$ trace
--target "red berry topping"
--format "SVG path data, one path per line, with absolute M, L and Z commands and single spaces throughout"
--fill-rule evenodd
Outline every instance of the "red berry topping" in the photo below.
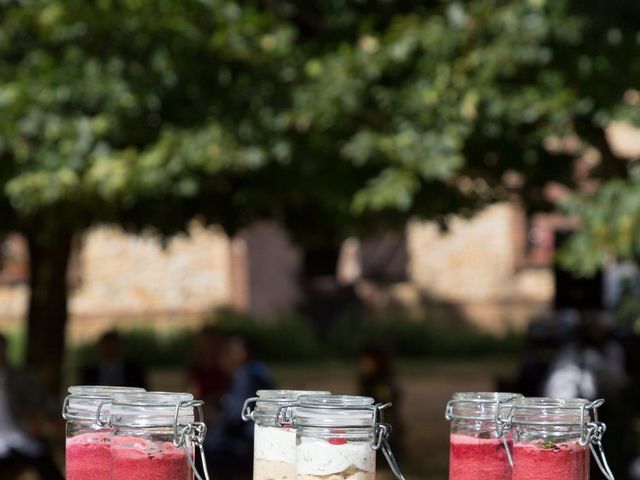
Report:
M 332 438 L 328 439 L 328 442 L 333 445 L 343 445 L 348 443 L 346 439 L 340 438 Z

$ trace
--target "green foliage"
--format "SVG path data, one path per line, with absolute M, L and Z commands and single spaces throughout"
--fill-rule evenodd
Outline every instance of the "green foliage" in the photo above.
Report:
M 367 345 L 379 345 L 390 349 L 403 358 L 467 358 L 481 356 L 492 357 L 517 354 L 521 351 L 523 344 L 523 337 L 513 331 L 504 336 L 498 336 L 477 330 L 471 326 L 446 324 L 427 318 L 412 318 L 402 315 L 383 315 L 379 317 L 349 316 L 345 315 L 329 327 L 326 344 L 330 353 L 341 358 L 354 358 Z
M 544 154 L 542 140 L 550 133 L 571 132 L 571 119 L 579 111 L 579 99 L 556 62 L 553 47 L 565 48 L 583 31 L 579 16 L 572 16 L 567 2 L 496 1 L 481 0 L 470 2 L 445 2 L 439 7 L 415 8 L 415 12 L 391 16 L 384 29 L 367 28 L 364 21 L 352 40 L 307 61 L 305 68 L 307 80 L 294 94 L 294 110 L 299 128 L 334 138 L 343 159 L 357 166 L 369 165 L 372 174 L 354 196 L 355 212 L 380 211 L 390 208 L 406 212 L 415 211 L 425 214 L 439 213 L 428 190 L 435 183 L 449 183 L 462 173 L 489 178 L 493 187 L 501 185 L 501 174 L 509 169 L 525 170 L 529 165 L 523 163 L 524 154 L 531 149 L 530 157 Z M 463 192 L 469 206 L 500 197 L 501 191 Z M 545 178 L 558 170 L 539 164 Z M 530 187 L 540 186 L 542 179 L 532 179 Z M 492 156 L 492 165 L 484 164 L 487 154 Z
M 640 61 L 634 53 L 640 6 L 620 0 L 609 2 L 558 0 L 487 0 L 432 2 L 397 1 L 331 2 L 149 1 L 32 0 L 28 2 L 7 1 L 0 22 L 0 210 L 13 225 L 63 223 L 73 231 L 97 221 L 115 221 L 135 228 L 150 225 L 169 233 L 181 228 L 196 213 L 233 231 L 257 216 L 274 216 L 286 223 L 300 242 L 334 241 L 359 230 L 400 223 L 413 213 L 432 217 L 506 197 L 511 187 L 504 184 L 504 172 L 520 171 L 525 182 L 517 189 L 532 209 L 541 205 L 541 187 L 550 179 L 573 187 L 572 160 L 582 152 L 549 151 L 544 139 L 575 134 L 602 154 L 602 175 L 625 171 L 607 148 L 603 128 L 611 118 L 639 118 L 623 95 L 638 84 Z M 317 235 L 316 224 L 325 225 L 324 235 Z
M 630 281 L 623 284 L 621 297 L 614 310 L 615 317 L 620 324 L 631 327 L 636 333 L 640 332 L 640 299 L 634 290 L 634 286 Z
M 602 174 L 620 171 L 606 146 L 603 128 L 612 117 L 638 118 L 623 95 L 639 83 L 640 62 L 634 54 L 639 6 L 620 0 L 609 2 L 558 0 L 395 1 L 327 2 L 290 0 L 275 2 L 200 1 L 35 0 L 6 2 L 0 26 L 0 204 L 16 223 L 66 222 L 73 231 L 97 221 L 115 221 L 133 227 L 151 225 L 171 233 L 196 213 L 233 231 L 257 216 L 273 216 L 285 222 L 302 242 L 313 243 L 316 223 L 326 225 L 327 242 L 360 230 L 401 221 L 412 213 L 433 217 L 505 197 L 510 193 L 502 174 L 514 170 L 524 175 L 523 186 L 516 189 L 533 209 L 541 204 L 540 188 L 550 179 L 573 187 L 572 162 L 581 152 L 557 152 L 545 147 L 545 138 L 575 134 L 603 155 Z M 310 229 L 300 218 L 317 218 Z
M 640 262 L 640 170 L 636 169 L 628 181 L 618 179 L 607 182 L 593 195 L 575 195 L 565 206 L 567 213 L 581 219 L 580 229 L 573 235 L 568 244 L 559 254 L 559 259 L 564 266 L 585 275 L 593 274 L 602 266 L 615 259 Z
M 229 312 L 224 312 L 216 318 L 216 325 L 229 334 L 240 334 L 250 339 L 264 360 L 280 362 L 323 360 L 337 358 L 354 360 L 365 346 L 373 344 L 388 347 L 402 358 L 465 358 L 479 356 L 500 356 L 518 354 L 522 348 L 522 336 L 514 332 L 499 336 L 477 330 L 471 326 L 440 323 L 429 318 L 414 318 L 401 314 L 387 314 L 372 316 L 357 313 L 345 314 L 331 324 L 322 332 L 314 332 L 308 319 L 301 317 L 294 318 L 258 319 Z
M 294 36 L 291 27 L 280 23 L 268 12 L 230 2 L 203 2 L 192 0 L 181 2 L 114 1 L 86 2 L 76 0 L 7 2 L 0 21 L 0 198 L 14 211 L 19 227 L 43 212 L 54 214 L 71 209 L 72 215 L 46 216 L 47 222 L 67 222 L 69 230 L 78 230 L 97 220 L 153 224 L 127 212 L 140 202 L 172 199 L 186 206 L 195 196 L 228 191 L 222 172 L 233 173 L 260 168 L 275 151 L 281 161 L 287 159 L 287 151 L 278 140 L 279 114 L 275 109 L 278 74 Z M 159 228 L 170 231 L 181 228 L 189 217 L 211 210 L 204 201 L 156 221 Z
M 308 321 L 302 318 L 288 317 L 272 319 L 256 319 L 228 311 L 219 313 L 216 317 L 216 325 L 224 332 L 230 335 L 240 335 L 247 338 L 255 348 L 258 356 L 267 360 L 279 362 L 313 360 L 321 357 L 321 350 L 320 345 Z
M 345 315 L 331 325 L 320 340 L 307 319 L 302 317 L 287 317 L 268 319 L 259 319 L 224 311 L 216 314 L 215 325 L 228 335 L 239 335 L 251 342 L 259 358 L 276 363 L 307 362 L 335 359 L 354 360 L 365 346 L 373 344 L 390 348 L 399 358 L 414 359 L 437 358 L 447 359 L 454 358 L 498 357 L 518 354 L 522 348 L 522 336 L 513 332 L 501 337 L 477 330 L 470 326 L 448 325 L 424 319 L 415 319 L 400 315 L 385 316 L 370 318 L 359 315 Z M 192 358 L 194 331 L 181 330 L 160 334 L 149 329 L 122 332 L 127 357 L 149 368 L 166 367 L 185 367 Z M 95 344 L 85 343 L 72 348 L 71 363 L 77 368 L 95 360 Z
M 12 365 L 22 365 L 24 360 L 24 335 L 22 331 L 18 330 L 7 335 L 8 340 L 9 344 L 8 355 L 9 360 Z
M 129 358 L 148 368 L 185 366 L 191 358 L 193 350 L 193 332 L 186 330 L 178 330 L 164 334 L 159 334 L 150 329 L 144 329 L 122 333 L 125 355 Z M 96 361 L 95 342 L 81 344 L 74 348 L 70 360 L 77 368 Z

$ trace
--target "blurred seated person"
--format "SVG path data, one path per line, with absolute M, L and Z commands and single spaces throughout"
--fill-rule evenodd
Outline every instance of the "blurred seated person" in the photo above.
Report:
M 194 357 L 188 369 L 189 386 L 188 390 L 196 397 L 204 401 L 207 409 L 205 416 L 208 420 L 213 420 L 222 396 L 228 389 L 231 379 L 229 374 L 223 367 L 221 361 L 222 351 L 226 341 L 225 335 L 213 326 L 205 326 L 195 338 L 194 351 Z
M 116 331 L 109 331 L 101 336 L 96 345 L 96 349 L 97 363 L 86 366 L 81 373 L 81 384 L 86 385 L 136 387 L 146 388 L 145 372 L 138 364 L 126 358 L 123 352 L 122 340 L 120 334 Z
M 213 477 L 221 480 L 236 479 L 251 479 L 251 473 L 253 454 L 253 433 L 254 427 L 252 423 L 242 421 L 241 414 L 244 402 L 247 398 L 255 396 L 257 390 L 274 388 L 274 383 L 266 365 L 255 358 L 253 349 L 247 340 L 240 337 L 232 337 L 227 340 L 221 359 L 223 366 L 231 377 L 231 382 L 228 392 L 221 398 L 219 415 L 215 422 L 209 426 L 209 430 L 205 442 L 205 452 L 207 457 L 208 465 Z
M 34 469 L 42 480 L 62 480 L 63 477 L 40 439 L 42 425 L 49 419 L 56 418 L 59 413 L 56 402 L 47 397 L 28 372 L 10 366 L 8 360 L 8 342 L 6 337 L 0 333 L 0 478 L 9 478 L 26 469 Z

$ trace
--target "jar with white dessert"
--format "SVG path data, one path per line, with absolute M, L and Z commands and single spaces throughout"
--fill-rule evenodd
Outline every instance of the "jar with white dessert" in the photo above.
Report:
M 513 447 L 513 465 L 512 480 L 562 479 L 567 480 L 588 480 L 590 468 L 590 450 L 603 474 L 608 480 L 614 480 L 602 448 L 602 438 L 606 428 L 605 424 L 598 420 L 597 408 L 603 404 L 604 400 L 589 401 L 584 399 L 536 398 L 517 399 L 510 409 L 509 422 L 512 426 L 514 436 Z
M 253 480 L 294 480 L 296 475 L 296 430 L 290 421 L 296 402 L 301 395 L 329 395 L 331 392 L 321 391 L 281 390 L 260 390 L 256 394 L 257 396 L 246 400 L 242 412 L 242 420 L 247 421 L 254 420 L 254 451 Z M 255 402 L 255 409 L 250 407 Z
M 390 405 L 375 404 L 371 397 L 326 395 L 324 396 L 301 396 L 293 416 L 293 423 L 297 429 L 296 466 L 296 480 L 374 480 L 376 469 L 376 451 L 382 450 L 390 464 L 393 472 L 399 479 L 404 480 L 393 457 L 388 442 L 391 427 L 381 421 L 382 411 Z
M 68 395 L 65 399 L 62 410 L 62 416 L 66 423 L 66 434 L 65 467 L 67 480 L 84 480 L 88 478 L 99 480 L 111 480 L 110 455 L 111 429 L 109 425 L 111 399 L 113 395 L 118 393 L 145 392 L 142 388 L 117 387 L 105 386 L 71 386 L 68 390 Z
M 445 416 L 451 423 L 449 467 L 449 480 L 483 480 L 487 478 L 495 480 L 511 480 L 510 448 L 512 440 L 511 436 L 499 414 L 508 405 L 518 398 L 523 398 L 521 394 L 498 392 L 456 392 L 448 403 Z
M 111 480 L 128 480 L 136 478 L 171 480 L 193 480 L 194 476 L 199 480 L 209 480 L 202 445 L 207 430 L 202 417 L 202 401 L 194 400 L 192 395 L 187 393 L 146 392 L 114 395 L 111 410 L 112 441 L 111 446 Z M 194 460 L 195 446 L 201 449 L 203 467 L 203 476 L 197 471 Z

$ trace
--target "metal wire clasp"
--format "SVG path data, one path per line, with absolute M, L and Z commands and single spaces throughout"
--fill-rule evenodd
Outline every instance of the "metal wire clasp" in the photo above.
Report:
M 507 401 L 502 402 L 498 401 L 497 403 L 495 419 L 496 429 L 496 436 L 501 439 L 509 463 L 512 469 L 514 465 L 512 453 L 507 441 L 506 432 L 511 429 L 514 406 L 510 404 L 506 404 Z M 502 412 L 504 407 L 508 408 L 506 416 L 502 416 Z
M 62 408 L 62 418 L 66 421 L 70 420 L 69 419 L 68 415 L 69 403 L 71 395 L 67 395 L 64 400 Z
M 102 421 L 102 411 L 105 404 L 110 404 L 112 401 L 104 401 L 99 403 L 96 412 L 96 424 L 101 427 L 106 427 L 110 426 L 109 421 Z M 70 401 L 72 395 L 67 395 L 63 401 L 62 410 L 62 418 L 66 421 L 70 421 L 69 412 Z
M 447 404 L 445 412 L 445 419 L 448 421 L 452 420 L 453 416 L 453 406 L 454 400 L 452 399 L 447 402 Z
M 580 445 L 589 445 L 590 449 L 599 468 L 607 480 L 615 480 L 614 476 L 607 460 L 602 443 L 603 436 L 606 431 L 606 424 L 598 420 L 598 416 L 597 409 L 604 404 L 604 399 L 597 399 L 590 403 L 583 405 L 581 411 L 581 424 L 585 425 L 581 432 Z M 592 420 L 585 424 L 585 419 L 590 412 Z
M 96 423 L 101 427 L 106 427 L 110 425 L 110 419 L 103 421 L 101 417 L 103 408 L 105 404 L 111 404 L 111 401 L 104 401 L 99 404 L 96 411 Z
M 392 430 L 392 426 L 389 424 L 384 422 L 384 410 L 392 405 L 390 402 L 385 404 L 378 404 L 374 405 L 373 425 L 374 437 L 371 444 L 371 448 L 376 451 L 381 450 L 391 469 L 395 477 L 399 480 L 405 480 L 391 449 L 389 441 Z
M 280 427 L 293 424 L 293 412 L 292 407 L 298 406 L 299 402 L 292 403 L 280 406 L 277 411 L 275 421 L 276 425 Z
M 257 397 L 251 397 L 246 399 L 244 403 L 242 408 L 241 417 L 244 422 L 248 422 L 253 420 L 254 418 L 255 409 L 251 409 L 251 404 L 256 402 L 260 399 Z
M 190 401 L 184 401 L 177 404 L 174 419 L 174 434 L 173 445 L 178 448 L 183 447 L 190 466 L 197 480 L 210 480 L 203 446 L 207 428 L 203 420 L 204 419 L 202 407 L 205 403 L 200 400 L 194 400 Z M 200 451 L 204 479 L 197 470 L 195 463 L 189 451 L 188 440 L 189 438 Z M 183 424 L 179 423 L 180 411 L 185 408 L 194 408 L 197 412 L 197 421 Z

